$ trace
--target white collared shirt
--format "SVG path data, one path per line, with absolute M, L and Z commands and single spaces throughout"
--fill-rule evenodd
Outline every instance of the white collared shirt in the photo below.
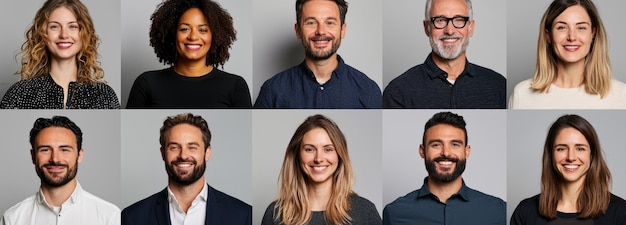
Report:
M 83 190 L 77 181 L 76 188 L 69 198 L 59 207 L 53 207 L 48 204 L 41 189 L 34 195 L 15 205 L 6 211 L 0 221 L 0 225 L 97 225 L 121 225 L 120 215 L 120 211 L 118 207 L 87 192 Z
M 206 208 L 208 196 L 208 186 L 205 182 L 203 188 L 201 191 L 192 202 L 191 206 L 189 208 L 186 214 L 183 210 L 178 201 L 171 190 L 169 186 L 167 187 L 168 193 L 169 210 L 170 218 L 171 225 L 201 225 L 205 224 L 206 214 Z

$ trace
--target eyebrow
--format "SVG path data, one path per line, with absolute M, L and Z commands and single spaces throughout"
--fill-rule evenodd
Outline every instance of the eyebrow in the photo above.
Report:
M 589 22 L 584 21 L 582 22 L 578 22 L 574 24 L 577 25 L 584 24 L 591 25 L 591 23 Z M 555 24 L 561 23 L 564 24 L 568 24 L 567 22 L 563 21 L 556 21 Z
M 191 26 L 191 24 L 187 23 L 179 23 L 179 27 L 181 25 Z M 207 24 L 200 24 L 197 26 L 210 26 Z
M 436 142 L 440 142 L 443 143 L 444 141 L 440 139 L 434 139 L 430 140 L 426 143 L 429 144 Z M 458 139 L 452 139 L 451 142 L 454 143 L 458 143 L 463 144 L 464 142 L 462 140 Z
M 37 147 L 36 145 L 36 150 L 38 150 L 42 148 L 53 148 L 53 146 L 49 145 L 38 145 Z M 57 147 L 62 148 L 68 148 L 75 149 L 74 146 L 70 145 L 61 145 Z
M 585 144 L 574 144 L 575 147 L 583 146 L 584 147 L 589 147 L 589 145 Z M 567 147 L 569 146 L 566 144 L 555 144 L 554 147 L 558 147 L 562 146 Z
M 303 144 L 303 147 L 308 146 L 315 147 L 315 145 L 311 144 Z M 332 144 L 327 144 L 322 147 L 334 147 L 334 145 Z

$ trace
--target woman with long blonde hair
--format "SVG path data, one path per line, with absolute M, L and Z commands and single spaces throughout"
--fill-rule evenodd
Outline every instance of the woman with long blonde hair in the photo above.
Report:
M 352 224 L 381 225 L 381 218 L 373 203 L 353 192 L 352 187 L 354 176 L 348 153 L 347 143 L 343 134 L 337 125 L 330 119 L 322 115 L 315 115 L 307 118 L 297 129 L 288 145 L 279 177 L 279 189 L 278 198 L 267 207 L 262 221 L 263 225 L 279 224 L 284 225 L 325 224 Z
M 536 66 L 533 78 L 517 84 L 509 101 L 509 108 L 523 109 L 534 108 L 552 109 L 567 108 L 596 108 L 600 109 L 617 108 L 626 109 L 626 84 L 613 79 L 608 52 L 608 45 L 607 34 L 596 7 L 591 0 L 554 0 L 543 15 L 541 22 L 538 41 Z
M 541 183 L 541 190 L 540 194 L 524 200 L 519 203 L 511 218 L 511 225 L 571 224 L 575 225 L 600 224 L 605 225 L 626 224 L 626 201 L 610 192 L 611 174 L 604 159 L 598 136 L 592 125 L 585 119 L 577 115 L 564 115 L 557 119 L 549 129 L 544 146 L 543 153 Z
M 17 73 L 21 75 L 21 80 L 10 87 L 0 103 L 0 108 L 39 109 L 119 109 L 120 105 L 117 97 L 112 88 L 105 83 L 104 73 L 97 60 L 98 55 L 97 50 L 99 39 L 95 32 L 93 22 L 85 5 L 78 0 L 47 0 L 37 12 L 32 25 L 26 32 L 26 39 L 21 48 L 21 68 Z

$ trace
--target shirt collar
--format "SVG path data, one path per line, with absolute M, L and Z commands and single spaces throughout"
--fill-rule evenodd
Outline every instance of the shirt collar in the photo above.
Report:
M 341 56 L 337 54 L 338 65 L 336 69 L 334 70 L 332 74 L 331 79 L 335 77 L 340 78 L 343 74 L 347 74 L 347 70 L 348 70 L 347 66 Z M 315 76 L 312 71 L 308 66 L 306 63 L 306 60 L 299 65 L 302 70 L 303 74 L 308 75 L 306 76 L 316 81 Z
M 196 197 L 194 200 L 194 202 L 198 200 L 200 200 L 204 202 L 206 202 L 208 198 L 208 187 L 207 183 L 204 183 L 204 185 L 201 191 Z M 175 205 L 176 208 L 181 209 L 182 209 L 179 204 L 174 194 L 171 190 L 169 186 L 167 188 L 168 198 L 168 202 L 171 204 Z
M 453 198 L 457 196 L 463 200 L 467 201 L 471 201 L 471 197 L 469 194 L 469 189 L 465 184 L 464 180 L 462 180 L 462 186 L 460 190 L 450 198 Z M 432 196 L 436 197 L 428 188 L 427 184 L 428 182 L 428 177 L 426 177 L 425 179 L 424 177 L 424 182 L 421 188 L 418 192 L 417 199 L 427 196 Z
M 73 192 L 70 196 L 66 201 L 62 203 L 62 205 L 69 204 L 76 204 L 79 200 L 83 190 L 79 182 L 76 182 L 76 186 Z M 41 187 L 40 188 L 37 195 L 37 202 L 40 204 L 45 205 L 49 207 L 51 207 L 47 202 L 44 195 L 42 190 Z
M 426 73 L 431 79 L 440 78 L 444 79 L 445 80 L 447 76 L 447 73 L 437 66 L 432 57 L 434 53 L 430 53 L 424 63 L 426 71 Z M 459 76 L 466 74 L 472 77 L 476 74 L 473 67 L 466 58 L 465 63 L 465 67 L 463 71 Z

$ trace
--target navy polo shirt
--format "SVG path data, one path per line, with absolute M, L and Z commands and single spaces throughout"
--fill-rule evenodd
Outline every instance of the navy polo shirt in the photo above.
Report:
M 402 197 L 400 197 L 385 207 L 383 211 L 383 225 L 475 225 L 506 225 L 506 203 L 499 198 L 485 194 L 467 187 L 463 181 L 462 186 L 458 193 L 451 196 L 445 203 L 441 203 L 437 197 L 428 190 L 426 178 L 422 187 Z
M 361 72 L 344 63 L 343 59 L 337 54 L 338 65 L 327 82 L 323 84 L 318 83 L 313 73 L 308 67 L 305 62 L 277 74 L 266 81 L 262 86 L 259 94 L 254 105 L 255 108 L 326 108 L 343 109 L 350 108 L 354 109 L 373 108 L 382 108 L 382 95 L 379 86 L 372 80 Z
M 429 54 L 423 65 L 418 65 L 410 69 L 401 75 L 392 80 L 384 90 L 383 99 L 383 108 L 417 108 L 440 109 L 460 108 L 471 109 L 506 109 L 506 79 L 501 75 L 493 70 L 470 63 L 466 60 L 465 70 L 456 78 L 454 85 L 447 80 L 447 73 L 438 67 L 432 59 L 432 54 Z

